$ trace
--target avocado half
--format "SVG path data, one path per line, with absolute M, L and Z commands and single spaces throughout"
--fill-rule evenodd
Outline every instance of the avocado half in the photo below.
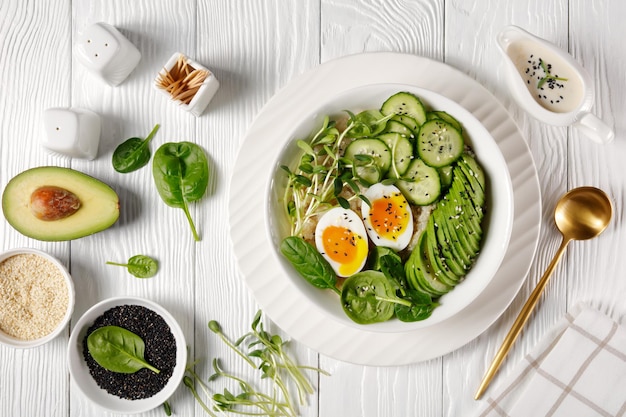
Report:
M 115 223 L 119 217 L 119 198 L 116 192 L 106 184 L 88 175 L 69 168 L 48 166 L 29 169 L 19 174 L 9 181 L 2 195 L 2 209 L 5 217 L 11 226 L 24 235 L 36 239 L 44 241 L 63 241 L 77 239 L 106 229 Z M 57 187 L 70 191 L 80 200 L 80 208 L 75 212 L 67 217 L 55 220 L 42 220 L 36 217 L 31 208 L 31 196 L 33 192 L 41 187 Z

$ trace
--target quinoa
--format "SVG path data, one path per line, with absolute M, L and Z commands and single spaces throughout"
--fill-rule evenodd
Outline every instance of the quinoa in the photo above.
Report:
M 164 388 L 173 373 L 176 362 L 176 341 L 168 325 L 160 315 L 145 307 L 137 305 L 123 305 L 109 309 L 96 319 L 93 324 L 87 331 L 83 340 L 83 355 L 92 376 L 100 388 L 120 398 L 134 400 L 148 398 L 156 394 Z M 146 368 L 141 369 L 131 374 L 126 374 L 109 371 L 98 364 L 89 353 L 87 345 L 87 338 L 93 331 L 105 326 L 118 326 L 130 331 L 141 337 L 145 345 L 144 358 L 150 364 L 160 370 L 158 374 Z
M 63 273 L 53 262 L 41 256 L 34 254 L 19 254 L 10 257 L 0 263 L 0 330 L 12 337 L 23 340 L 32 340 L 41 338 L 51 333 L 60 323 L 67 312 L 69 300 L 69 290 Z

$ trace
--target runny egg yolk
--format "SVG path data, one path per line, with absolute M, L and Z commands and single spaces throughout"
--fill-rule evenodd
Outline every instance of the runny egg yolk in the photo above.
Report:
M 377 234 L 382 238 L 395 241 L 401 233 L 405 232 L 410 219 L 410 214 L 408 205 L 406 200 L 402 194 L 398 192 L 383 197 L 372 202 L 372 205 L 369 212 L 369 216 L 372 227 Z
M 349 276 L 359 271 L 362 265 L 364 259 L 367 255 L 368 249 L 367 240 L 358 234 L 345 227 L 332 225 L 327 227 L 323 230 L 322 239 L 325 253 L 331 259 L 339 264 L 339 274 L 342 276 Z

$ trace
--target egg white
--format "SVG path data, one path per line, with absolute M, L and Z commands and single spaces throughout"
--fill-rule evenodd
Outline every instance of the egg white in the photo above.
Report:
M 364 266 L 366 262 L 368 253 L 368 242 L 367 233 L 364 225 L 358 214 L 351 210 L 337 207 L 326 212 L 318 221 L 315 232 L 315 241 L 317 249 L 330 264 L 338 276 L 342 277 L 346 277 L 360 271 Z M 330 232 L 333 227 L 335 232 L 340 230 L 335 228 L 340 228 L 346 233 L 341 235 L 341 239 L 328 240 Z M 342 239 L 349 236 L 353 239 L 352 244 L 346 242 Z M 337 251 L 337 249 L 343 247 L 347 252 L 343 250 Z M 336 238 L 338 234 L 331 234 Z M 344 256 L 347 261 L 343 261 Z
M 412 238 L 414 226 L 413 218 L 411 208 L 408 202 L 399 189 L 393 185 L 385 185 L 381 183 L 377 183 L 368 188 L 363 194 L 372 205 L 371 206 L 364 201 L 361 206 L 362 212 L 362 216 L 369 238 L 375 245 L 387 247 L 399 251 L 407 247 Z M 379 213 L 373 213 L 372 206 Z M 402 220 L 395 217 L 402 216 Z

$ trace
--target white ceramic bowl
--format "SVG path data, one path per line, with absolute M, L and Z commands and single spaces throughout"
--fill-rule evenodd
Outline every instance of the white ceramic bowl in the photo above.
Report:
M 284 148 L 275 162 L 265 199 L 266 225 L 268 236 L 274 247 L 274 254 L 279 260 L 285 275 L 303 296 L 313 301 L 317 309 L 310 314 L 320 314 L 350 326 L 357 326 L 369 331 L 388 332 L 408 331 L 433 325 L 460 313 L 467 306 L 486 288 L 498 269 L 507 249 L 512 227 L 513 213 L 513 192 L 508 168 L 499 148 L 487 129 L 470 113 L 460 105 L 434 92 L 413 86 L 400 84 L 375 84 L 349 90 L 327 100 L 316 108 L 312 108 L 309 116 L 293 127 L 292 132 L 283 138 Z M 470 144 L 486 174 L 487 182 L 487 213 L 483 222 L 484 232 L 481 251 L 474 266 L 462 282 L 439 300 L 441 304 L 428 319 L 408 324 L 395 319 L 382 323 L 363 325 L 356 324 L 345 315 L 336 294 L 316 288 L 305 281 L 282 255 L 278 249 L 282 239 L 289 235 L 289 222 L 280 201 L 285 192 L 286 176 L 280 165 L 294 166 L 302 151 L 296 144 L 296 139 L 306 139 L 320 128 L 323 119 L 326 115 L 335 116 L 345 115 L 344 110 L 349 110 L 356 114 L 362 110 L 379 108 L 388 97 L 400 91 L 408 91 L 420 97 L 428 110 L 444 110 L 462 123 L 466 140 Z
M 20 339 L 13 337 L 0 330 L 0 343 L 15 348 L 31 348 L 40 346 L 52 340 L 62 332 L 66 327 L 72 315 L 75 301 L 75 293 L 73 281 L 68 271 L 59 260 L 47 253 L 36 249 L 26 248 L 8 250 L 0 255 L 0 263 L 15 255 L 30 254 L 39 256 L 51 262 L 57 268 L 64 278 L 68 293 L 68 303 L 66 311 L 63 317 L 54 329 L 45 336 L 37 339 L 27 340 Z
M 79 389 L 88 399 L 101 408 L 111 412 L 125 414 L 133 414 L 145 412 L 159 406 L 171 396 L 180 384 L 184 375 L 187 359 L 187 348 L 184 335 L 178 323 L 168 311 L 158 304 L 146 299 L 134 297 L 117 297 L 103 300 L 86 311 L 76 323 L 70 337 L 68 345 L 68 365 L 71 377 Z M 109 393 L 104 389 L 100 388 L 90 373 L 83 355 L 83 341 L 87 331 L 98 317 L 102 316 L 109 309 L 125 305 L 138 305 L 148 308 L 162 317 L 169 327 L 176 341 L 176 363 L 172 374 L 163 389 L 151 397 L 143 399 L 131 400 L 118 397 Z

